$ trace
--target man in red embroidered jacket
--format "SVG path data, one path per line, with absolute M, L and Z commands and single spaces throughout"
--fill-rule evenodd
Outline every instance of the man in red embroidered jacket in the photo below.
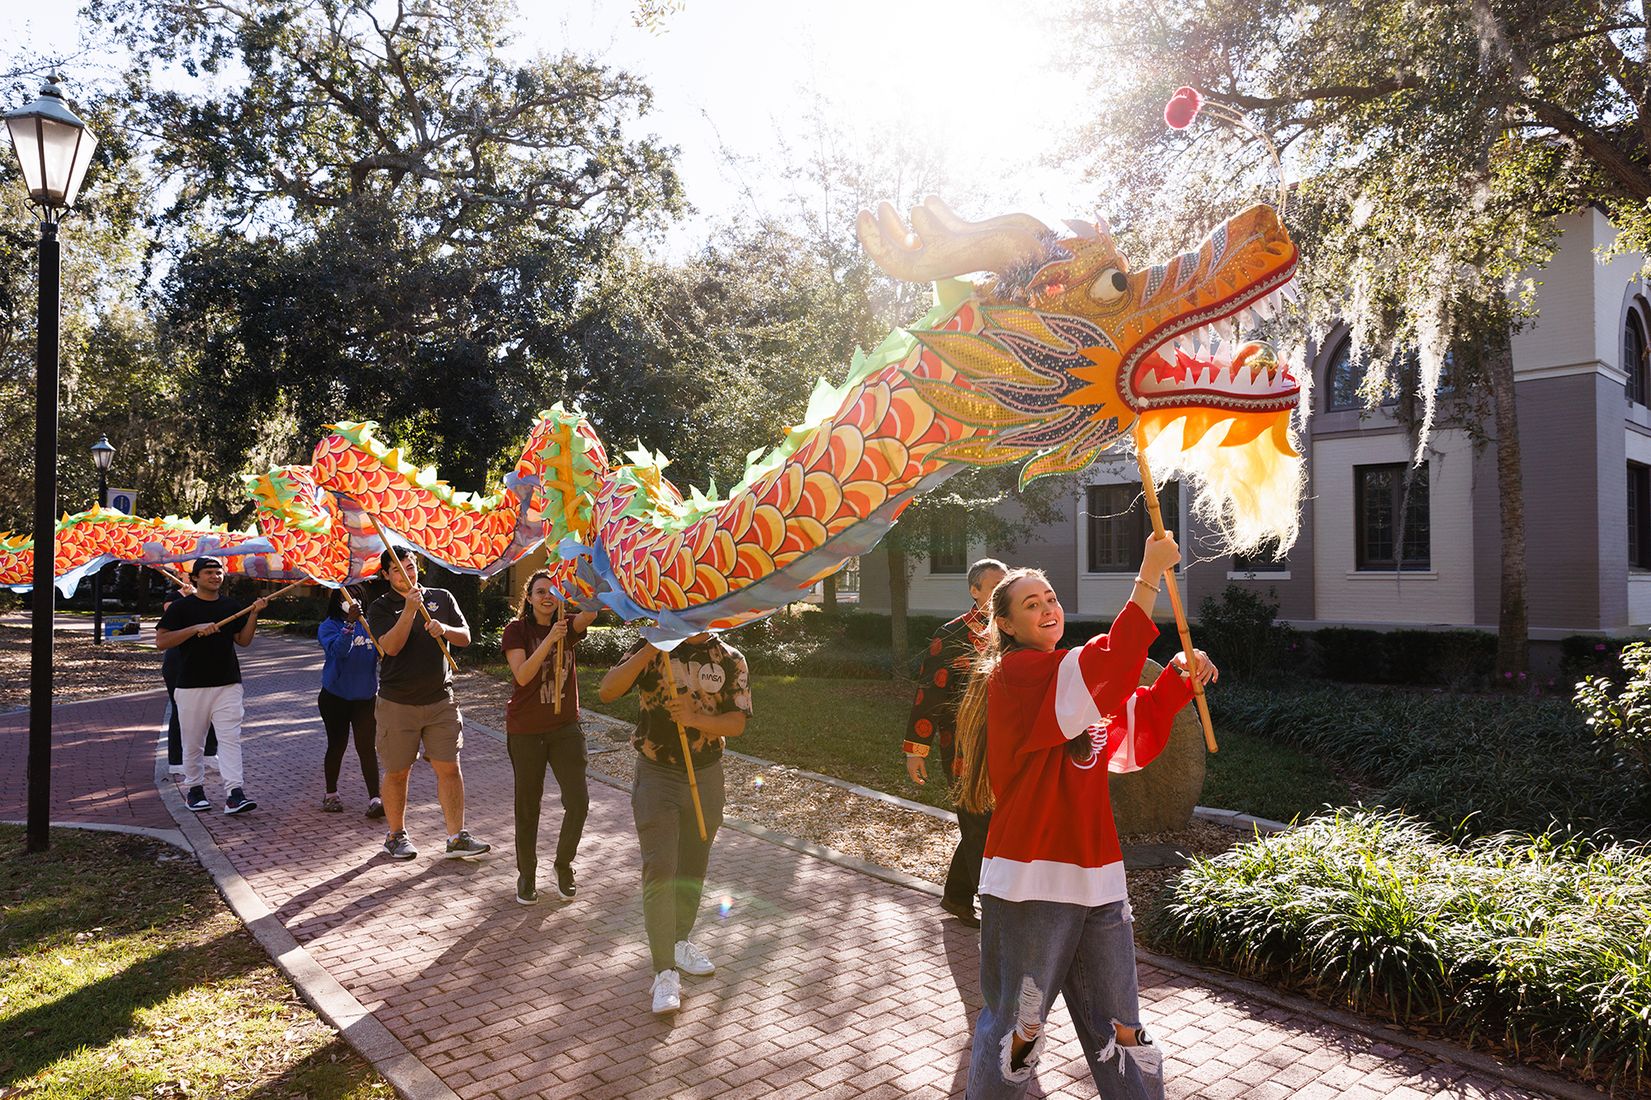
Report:
M 955 745 L 956 708 L 963 695 L 989 626 L 988 609 L 992 593 L 1007 571 L 1005 564 L 994 559 L 982 559 L 971 565 L 966 576 L 973 604 L 968 611 L 939 627 L 932 636 L 918 672 L 917 687 L 903 745 L 910 780 L 922 787 L 927 781 L 927 762 L 937 749 L 942 774 L 949 781 L 960 774 L 962 764 Z M 961 838 L 952 858 L 942 897 L 941 907 L 972 928 L 980 926 L 974 905 L 991 814 L 975 814 L 959 806 L 956 810 Z
M 1153 760 L 1166 745 L 1174 716 L 1193 696 L 1189 678 L 1167 667 L 1151 687 L 1137 687 L 1149 646 L 1158 633 L 1151 619 L 1132 601 L 1119 613 L 1110 631 L 1075 649 L 1048 652 L 1026 647 L 1006 652 L 988 698 L 989 725 L 995 730 L 1026 729 L 1023 738 L 995 737 L 988 742 L 988 766 L 998 806 L 991 823 L 981 874 L 980 892 L 1011 901 L 1042 899 L 1094 907 L 1126 898 L 1124 869 L 1109 797 L 1107 773 L 1137 771 Z M 1074 828 L 1070 808 L 1087 804 L 1086 828 Z

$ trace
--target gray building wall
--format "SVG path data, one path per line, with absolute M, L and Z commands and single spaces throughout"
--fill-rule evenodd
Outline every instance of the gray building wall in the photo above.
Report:
M 1604 500 L 1602 486 L 1625 482 L 1624 400 L 1621 386 L 1603 375 L 1588 373 L 1518 382 L 1517 387 L 1525 505 L 1529 619 L 1532 629 L 1572 631 L 1619 628 L 1627 624 L 1626 577 L 1626 522 L 1621 493 Z

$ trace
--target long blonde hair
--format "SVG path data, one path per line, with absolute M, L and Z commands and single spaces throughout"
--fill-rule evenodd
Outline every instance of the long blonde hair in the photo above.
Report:
M 993 590 L 989 605 L 989 621 L 986 634 L 987 642 L 974 664 L 970 680 L 957 711 L 956 734 L 963 764 L 955 799 L 964 810 L 979 814 L 991 810 L 995 804 L 987 767 L 988 689 L 1005 653 L 1021 646 L 1013 637 L 1002 633 L 998 626 L 998 618 L 1007 618 L 1010 610 L 1010 589 L 1019 580 L 1033 578 L 1049 583 L 1043 571 L 1031 568 L 1018 568 L 1007 572 Z

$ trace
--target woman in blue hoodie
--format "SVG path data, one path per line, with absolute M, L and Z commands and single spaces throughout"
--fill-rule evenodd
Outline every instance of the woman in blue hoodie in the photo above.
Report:
M 377 648 L 368 631 L 359 606 L 344 589 L 332 590 L 327 614 L 317 632 L 325 657 L 318 703 L 328 740 L 324 763 L 326 791 L 320 808 L 327 812 L 341 812 L 344 806 L 336 790 L 345 750 L 353 727 L 355 745 L 369 797 L 366 816 L 376 818 L 385 816 L 380 796 L 374 709 L 377 684 Z

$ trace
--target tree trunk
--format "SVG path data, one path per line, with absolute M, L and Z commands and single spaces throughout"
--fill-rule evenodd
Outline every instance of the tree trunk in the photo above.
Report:
M 1497 673 L 1517 673 L 1527 671 L 1528 655 L 1527 573 L 1521 456 L 1510 335 L 1503 329 L 1488 350 L 1487 362 L 1494 408 L 1501 544 L 1500 605 L 1497 656 Z
M 894 676 L 898 679 L 906 679 L 908 674 L 908 627 L 909 577 L 906 551 L 890 545 L 887 552 L 888 557 L 892 664 Z
M 837 574 L 832 574 L 822 581 L 821 595 L 822 599 L 821 606 L 823 614 L 829 615 L 835 615 L 838 609 L 837 594 Z

